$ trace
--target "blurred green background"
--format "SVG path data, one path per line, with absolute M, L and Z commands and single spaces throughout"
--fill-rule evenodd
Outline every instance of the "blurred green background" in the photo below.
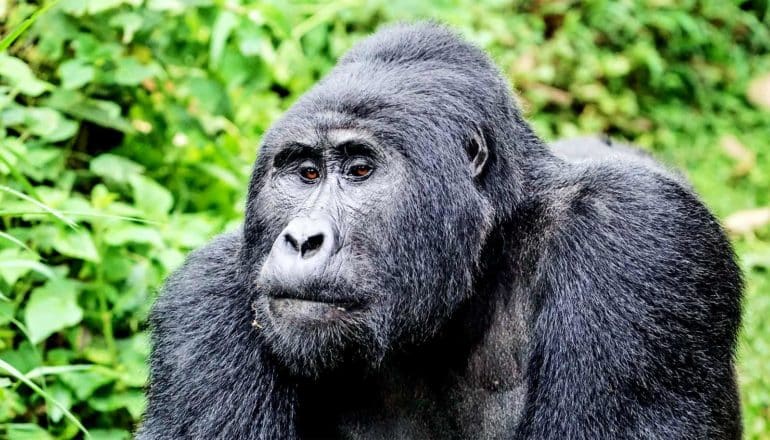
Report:
M 491 53 L 520 95 L 521 104 L 540 135 L 547 139 L 601 132 L 642 145 L 667 162 L 684 169 L 700 193 L 732 233 L 748 285 L 738 361 L 747 439 L 770 439 L 770 227 L 770 7 L 767 0 L 483 1 L 340 0 L 325 2 L 190 0 L 62 0 L 37 17 L 40 2 L 0 0 L 0 71 L 0 439 L 80 438 L 83 424 L 95 439 L 126 439 L 142 413 L 148 339 L 144 321 L 160 282 L 183 261 L 184 254 L 241 221 L 247 178 L 262 132 L 355 42 L 384 22 L 428 17 L 445 21 Z M 10 44 L 27 19 L 31 26 Z

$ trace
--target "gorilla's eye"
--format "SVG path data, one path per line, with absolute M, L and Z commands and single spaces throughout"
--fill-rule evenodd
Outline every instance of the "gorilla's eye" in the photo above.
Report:
M 355 180 L 362 180 L 367 178 L 373 172 L 373 167 L 367 163 L 356 162 L 350 165 L 347 170 L 347 175 L 351 178 Z
M 300 166 L 299 171 L 300 175 L 303 180 L 309 183 L 316 181 L 320 176 L 320 172 L 314 164 L 310 163 L 304 163 Z

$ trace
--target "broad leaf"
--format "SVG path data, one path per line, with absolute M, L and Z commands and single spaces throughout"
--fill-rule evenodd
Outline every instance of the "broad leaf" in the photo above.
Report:
M 92 66 L 81 60 L 67 60 L 59 66 L 58 72 L 61 82 L 63 88 L 68 89 L 77 89 L 91 82 L 94 78 L 95 72 L 93 66 Z
M 89 165 L 91 172 L 107 180 L 113 180 L 119 182 L 129 182 L 130 178 L 143 172 L 144 167 L 130 160 L 123 157 L 111 154 L 102 154 L 91 161 Z
M 55 332 L 77 324 L 82 320 L 83 312 L 77 302 L 77 284 L 71 280 L 63 279 L 55 279 L 48 282 L 42 287 L 33 290 L 26 307 L 24 315 L 27 328 L 33 343 L 41 342 Z
M 74 230 L 61 228 L 54 238 L 52 245 L 57 251 L 63 255 L 94 262 L 100 261 L 100 257 L 89 231 L 84 229 Z
M 139 208 L 150 218 L 164 218 L 171 209 L 173 204 L 173 197 L 167 189 L 148 177 L 140 175 L 134 175 L 129 179 L 133 192 L 134 201 Z
M 29 66 L 20 59 L 3 54 L 0 54 L 0 77 L 4 77 L 13 88 L 18 90 L 22 93 L 31 96 L 37 96 L 52 88 L 51 84 L 47 83 L 36 78 Z

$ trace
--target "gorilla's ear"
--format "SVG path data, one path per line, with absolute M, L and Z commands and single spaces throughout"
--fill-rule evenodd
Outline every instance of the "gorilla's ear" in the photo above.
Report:
M 469 165 L 472 177 L 475 178 L 479 176 L 483 171 L 489 155 L 488 149 L 485 138 L 480 127 L 476 126 L 473 133 L 465 147 L 470 163 Z

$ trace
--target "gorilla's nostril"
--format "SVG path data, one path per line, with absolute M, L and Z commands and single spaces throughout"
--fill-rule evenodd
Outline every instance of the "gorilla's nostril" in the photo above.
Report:
M 300 252 L 303 258 L 308 258 L 314 254 L 323 244 L 324 238 L 324 234 L 317 234 L 307 238 L 302 244 Z
M 294 237 L 287 233 L 284 236 L 285 241 L 296 251 L 300 251 L 297 241 Z

